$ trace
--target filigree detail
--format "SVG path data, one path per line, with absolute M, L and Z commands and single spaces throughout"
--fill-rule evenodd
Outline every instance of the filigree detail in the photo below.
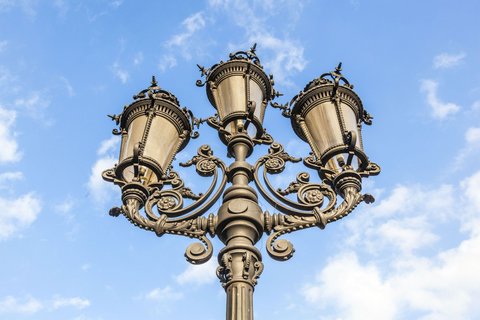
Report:
M 157 84 L 155 76 L 152 76 L 152 79 L 151 84 L 148 88 L 141 91 L 136 95 L 133 96 L 133 99 L 136 100 L 148 98 L 153 99 L 163 99 L 171 101 L 176 105 L 180 105 L 180 104 L 177 98 L 171 93 L 165 90 L 164 90 Z
M 293 245 L 285 239 L 277 239 L 282 235 L 299 230 L 316 226 L 322 229 L 329 223 L 343 218 L 353 211 L 361 202 L 371 203 L 375 200 L 372 195 L 360 193 L 361 180 L 359 174 L 353 171 L 348 171 L 340 174 L 335 182 L 335 186 L 343 199 L 342 203 L 337 207 L 330 205 L 323 209 L 318 206 L 314 207 L 311 215 L 305 216 L 293 214 L 274 214 L 272 215 L 267 212 L 263 215 L 266 233 L 271 233 L 266 243 L 267 251 L 272 258 L 278 260 L 287 260 L 293 255 L 294 251 Z M 292 186 L 292 190 L 298 188 L 298 192 L 308 184 L 298 187 L 297 185 Z M 323 194 L 325 190 L 317 190 Z M 328 192 L 334 192 L 330 188 Z
M 263 68 L 260 63 L 260 61 L 257 55 L 256 54 L 256 48 L 257 44 L 255 43 L 250 49 L 249 51 L 240 51 L 234 52 L 229 55 L 230 60 L 246 60 L 262 68 Z
M 193 243 L 186 249 L 185 256 L 188 261 L 193 264 L 200 264 L 209 260 L 213 253 L 213 247 L 206 235 L 208 233 L 213 237 L 215 234 L 216 217 L 211 213 L 208 218 L 202 217 L 177 221 L 169 221 L 167 215 L 163 214 L 155 221 L 148 219 L 140 214 L 139 210 L 140 204 L 136 199 L 126 199 L 125 204 L 120 208 L 111 208 L 110 215 L 115 217 L 122 214 L 134 225 L 146 230 L 154 232 L 159 237 L 165 234 L 173 234 L 185 236 L 191 238 L 195 238 L 201 241 L 200 243 Z
M 274 108 L 282 110 L 282 115 L 287 118 L 290 118 L 291 116 L 291 109 L 288 102 L 284 104 L 280 104 L 276 102 L 270 102 L 270 106 Z
M 232 263 L 232 256 L 229 252 L 222 254 L 220 266 L 217 267 L 216 274 L 219 279 L 221 282 L 223 287 L 226 287 L 227 283 L 232 280 L 233 276 Z
M 291 156 L 286 152 L 281 144 L 274 142 L 271 146 L 268 151 L 268 155 L 263 157 L 261 160 L 264 162 L 266 170 L 270 173 L 278 173 L 282 172 L 285 168 L 286 162 L 293 162 L 293 163 L 301 161 L 301 158 L 298 158 Z
M 243 266 L 242 276 L 244 280 L 248 280 L 254 287 L 256 285 L 260 276 L 263 271 L 264 267 L 262 262 L 258 260 L 258 259 L 255 255 L 248 251 L 245 251 L 242 256 Z
M 212 176 L 219 163 L 217 158 L 213 156 L 213 153 L 209 145 L 202 145 L 198 150 L 196 154 L 192 159 L 180 164 L 180 166 L 185 167 L 189 167 L 193 165 L 196 165 L 196 170 L 200 175 L 205 176 Z
M 284 261 L 290 259 L 293 255 L 295 251 L 294 247 L 288 240 L 282 239 L 278 239 L 281 235 L 302 229 L 317 226 L 322 229 L 324 228 L 327 222 L 317 208 L 312 216 L 301 216 L 277 214 L 271 215 L 267 212 L 264 213 L 264 220 L 266 223 L 265 228 L 268 233 L 272 232 L 268 239 L 267 238 L 266 246 L 268 254 L 275 260 Z
M 123 181 L 119 179 L 118 180 L 115 172 L 116 166 L 116 164 L 114 167 L 106 170 L 102 172 L 102 177 L 105 181 L 112 182 L 116 185 L 120 186 L 121 187 L 125 185 L 126 183 Z

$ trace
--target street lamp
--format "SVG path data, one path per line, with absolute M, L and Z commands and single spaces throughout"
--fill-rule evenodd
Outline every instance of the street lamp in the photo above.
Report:
M 362 123 L 371 124 L 371 117 L 365 110 L 353 87 L 341 74 L 341 64 L 333 71 L 311 81 L 289 104 L 281 105 L 270 101 L 281 95 L 273 87 L 273 77 L 266 75 L 256 53 L 255 44 L 250 50 L 231 53 L 228 61 L 218 63 L 207 69 L 199 66 L 204 81 L 198 80 L 196 86 L 205 86 L 209 101 L 216 110 L 216 114 L 208 119 L 197 119 L 187 108 L 182 108 L 176 97 L 158 86 L 154 77 L 150 86 L 134 96 L 134 100 L 120 115 L 110 116 L 120 127 L 112 132 L 122 136 L 119 161 L 115 167 L 103 172 L 103 178 L 121 187 L 123 205 L 110 211 L 111 216 L 124 215 L 129 221 L 140 228 L 155 232 L 158 236 L 174 234 L 200 239 L 187 248 L 185 255 L 189 263 L 198 264 L 209 261 L 213 252 L 211 243 L 207 236 L 218 236 L 225 245 L 219 252 L 217 274 L 227 294 L 227 309 L 226 316 L 228 320 L 253 319 L 253 290 L 263 269 L 261 253 L 255 246 L 265 231 L 269 236 L 266 243 L 268 255 L 277 260 L 288 260 L 295 251 L 290 241 L 278 238 L 287 233 L 315 226 L 322 229 L 329 223 L 345 217 L 362 201 L 369 203 L 375 199 L 370 195 L 361 193 L 361 178 L 379 174 L 380 167 L 369 160 L 364 151 L 361 130 Z M 282 173 L 287 162 L 298 162 L 302 159 L 291 157 L 263 128 L 265 110 L 268 105 L 281 110 L 284 116 L 290 119 L 294 132 L 309 144 L 312 152 L 303 161 L 306 166 L 317 171 L 321 183 L 310 182 L 309 173 L 298 173 L 296 180 L 284 188 L 275 189 L 270 182 L 269 176 Z M 187 167 L 195 165 L 198 174 L 213 178 L 210 187 L 202 194 L 196 194 L 189 189 L 171 165 L 176 153 L 183 149 L 191 138 L 199 137 L 195 129 L 205 121 L 218 132 L 220 140 L 226 145 L 228 154 L 234 161 L 228 166 L 215 156 L 208 145 L 202 145 L 192 159 L 179 165 Z M 269 151 L 252 165 L 246 161 L 257 144 L 270 144 Z M 257 193 L 250 182 L 266 200 L 280 212 L 272 214 L 259 208 Z M 204 215 L 221 196 L 223 200 L 217 214 Z M 344 200 L 337 206 L 338 195 Z

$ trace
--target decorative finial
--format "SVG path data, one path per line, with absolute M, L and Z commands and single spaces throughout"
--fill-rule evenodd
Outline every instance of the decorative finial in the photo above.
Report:
M 255 55 L 257 43 L 254 43 L 252 47 L 251 46 L 250 51 L 253 55 L 254 53 Z
M 339 63 L 335 70 L 336 73 L 341 74 L 342 68 L 341 69 L 342 65 L 342 62 L 339 62 Z
M 152 76 L 151 85 L 152 87 L 157 86 L 156 78 L 153 74 Z

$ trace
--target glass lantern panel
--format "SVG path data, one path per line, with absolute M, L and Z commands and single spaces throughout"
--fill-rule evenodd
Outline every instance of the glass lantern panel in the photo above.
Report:
M 345 130 L 349 132 L 351 131 L 355 132 L 357 138 L 355 146 L 361 150 L 362 150 L 360 133 L 358 129 L 358 123 L 357 118 L 355 113 L 350 106 L 347 105 L 342 103 L 340 106 L 344 121 L 345 121 Z
M 215 97 L 217 110 L 221 120 L 228 115 L 234 112 L 246 112 L 246 90 L 244 77 L 240 75 L 235 75 L 227 78 L 222 81 L 217 87 Z
M 255 102 L 256 106 L 254 113 L 254 116 L 258 118 L 261 122 L 263 124 L 264 115 L 265 111 L 266 105 L 263 104 L 264 97 L 262 88 L 254 81 L 250 79 L 249 83 L 250 87 L 250 100 Z
M 134 147 L 137 143 L 141 142 L 144 132 L 147 120 L 147 115 L 143 115 L 136 118 L 132 121 L 127 129 L 127 134 L 125 138 L 122 138 L 122 143 L 119 162 L 121 162 L 125 159 L 133 156 Z
M 167 119 L 161 116 L 155 116 L 153 117 L 151 125 L 145 144 L 143 156 L 151 158 L 158 162 L 164 173 L 174 157 L 178 147 L 179 141 L 179 133 L 176 127 Z
M 315 145 L 316 149 L 320 152 L 320 156 L 324 154 L 325 151 L 332 147 L 336 146 L 343 145 L 343 137 L 337 115 L 336 109 L 334 104 L 330 102 L 322 103 L 310 110 L 305 117 L 305 123 Z

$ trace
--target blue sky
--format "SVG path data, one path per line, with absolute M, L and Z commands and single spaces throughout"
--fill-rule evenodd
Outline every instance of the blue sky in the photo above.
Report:
M 363 128 L 365 148 L 371 159 L 382 166 L 382 174 L 364 181 L 365 190 L 375 195 L 377 201 L 371 205 L 362 204 L 348 218 L 327 226 L 326 230 L 309 230 L 286 236 L 296 247 L 295 256 L 285 264 L 271 260 L 265 252 L 265 237 L 257 244 L 264 256 L 265 268 L 255 292 L 255 319 L 348 319 L 480 319 L 480 216 L 480 44 L 478 40 L 480 3 L 476 1 L 246 1 L 215 0 L 174 2 L 117 0 L 81 1 L 51 0 L 0 0 L 0 319 L 191 319 L 223 319 L 225 295 L 215 276 L 215 258 L 203 266 L 190 266 L 182 255 L 191 240 L 167 235 L 161 238 L 131 226 L 125 219 L 108 217 L 109 208 L 120 204 L 120 191 L 101 180 L 100 172 L 113 164 L 118 154 L 118 141 L 110 135 L 114 125 L 105 115 L 119 113 L 135 93 L 148 86 L 153 73 L 161 86 L 173 93 L 200 118 L 214 114 L 203 89 L 194 85 L 199 76 L 196 63 L 207 66 L 228 58 L 228 52 L 245 49 L 258 42 L 257 52 L 267 72 L 275 74 L 276 88 L 286 95 L 279 100 L 289 101 L 307 82 L 343 62 L 343 71 L 374 118 L 374 126 Z M 279 110 L 268 109 L 264 127 L 295 156 L 307 156 L 309 147 L 294 136 L 288 120 L 281 117 Z M 202 126 L 199 140 L 193 140 L 176 160 L 188 160 L 202 143 L 209 143 L 217 156 L 225 158 L 225 149 L 211 128 Z M 304 167 L 291 165 L 276 182 L 288 184 Z M 201 193 L 208 183 L 187 171 L 189 187 Z M 250 161 L 266 153 L 266 147 L 258 147 Z M 217 239 L 213 239 L 215 253 L 223 246 Z M 264 200 L 261 207 L 274 213 Z

